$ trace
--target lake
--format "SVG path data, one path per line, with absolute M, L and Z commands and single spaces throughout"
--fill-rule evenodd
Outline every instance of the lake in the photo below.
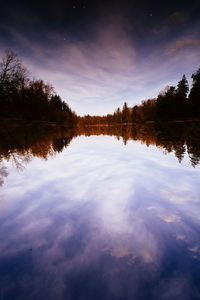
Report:
M 35 129 L 31 131 L 22 129 L 4 131 L 0 151 L 0 299 L 24 300 L 31 299 L 85 300 L 174 299 L 200 299 L 200 170 L 199 162 L 200 154 L 199 127 L 180 124 L 172 127 L 154 128 L 150 126 L 138 128 L 91 128 L 69 133 L 63 129 L 58 132 L 40 132 Z

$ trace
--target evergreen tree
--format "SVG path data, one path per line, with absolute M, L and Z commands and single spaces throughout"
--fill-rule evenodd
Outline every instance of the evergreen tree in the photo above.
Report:
M 178 83 L 176 92 L 175 103 L 175 108 L 174 106 L 175 113 L 175 117 L 178 118 L 184 118 L 188 112 L 187 101 L 187 96 L 189 89 L 188 81 L 187 80 L 184 73 L 182 78 Z
M 185 73 L 182 78 L 178 83 L 177 88 L 177 94 L 181 96 L 184 100 L 187 98 L 187 94 L 189 90 L 189 87 L 188 82 L 186 78 Z
M 132 122 L 136 122 L 137 120 L 136 121 L 138 107 L 136 104 L 132 109 L 132 113 L 131 120 Z
M 199 69 L 195 72 L 197 73 L 192 74 L 191 79 L 192 77 L 193 81 L 192 87 L 190 91 L 189 97 L 190 103 L 192 110 L 192 114 L 197 117 L 199 117 L 200 115 L 200 69 Z

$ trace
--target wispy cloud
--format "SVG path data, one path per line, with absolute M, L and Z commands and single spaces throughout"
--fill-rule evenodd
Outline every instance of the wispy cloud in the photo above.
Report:
M 138 49 L 138 37 L 130 33 L 128 29 L 125 13 L 112 13 L 112 15 L 107 15 L 103 18 L 98 19 L 98 23 L 94 27 L 92 33 L 88 39 L 74 39 L 68 30 L 53 30 L 42 31 L 43 40 L 37 40 L 11 26 L 4 26 L 7 31 L 15 42 L 16 50 L 22 57 L 25 64 L 30 70 L 34 77 L 43 79 L 53 84 L 56 90 L 61 96 L 78 114 L 101 114 L 112 112 L 125 101 L 131 106 L 138 103 L 142 100 L 156 96 L 167 84 L 176 84 L 186 70 L 194 69 L 198 59 L 199 47 L 199 41 L 196 37 L 180 38 L 173 43 L 164 41 L 163 45 L 158 47 L 152 46 L 151 51 L 145 52 L 141 50 L 142 45 Z M 182 20 L 186 18 L 177 12 L 172 17 Z M 162 28 L 153 33 L 160 36 Z M 187 56 L 183 61 L 182 55 Z
M 200 50 L 200 40 L 196 39 L 186 39 L 182 40 L 178 40 L 167 49 L 165 53 L 168 55 L 171 55 L 176 54 L 182 51 L 189 50 L 191 49 L 193 51 Z
M 189 18 L 189 14 L 187 12 L 175 11 L 177 12 L 173 12 L 165 21 L 168 25 L 177 26 L 182 24 L 186 22 Z

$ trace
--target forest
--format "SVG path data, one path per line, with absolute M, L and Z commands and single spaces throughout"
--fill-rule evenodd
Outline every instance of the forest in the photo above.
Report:
M 60 96 L 55 93 L 53 86 L 41 80 L 32 80 L 28 77 L 29 73 L 25 67 L 23 66 L 21 61 L 13 51 L 7 50 L 0 64 L 0 119 L 16 120 L 20 120 L 46 122 L 53 122 L 65 124 L 70 127 L 74 127 L 76 124 L 77 118 L 75 113 L 71 109 L 67 103 L 60 98 Z
M 144 124 L 162 122 L 178 122 L 199 120 L 200 116 L 200 68 L 191 76 L 193 82 L 190 90 L 185 74 L 176 86 L 168 86 L 155 98 L 142 101 L 140 105 L 136 105 L 132 107 L 128 107 L 127 103 L 125 102 L 122 109 L 117 108 L 113 114 L 108 114 L 104 116 L 94 116 L 86 115 L 82 117 L 76 115 L 65 101 L 63 101 L 59 95 L 57 95 L 52 85 L 44 82 L 43 80 L 32 80 L 28 77 L 29 73 L 15 53 L 11 50 L 7 50 L 0 64 L 0 119 L 15 120 L 20 120 L 44 122 L 48 122 L 58 124 L 64 124 L 69 127 L 81 127 L 97 125 L 125 125 Z
M 182 79 L 178 82 L 177 87 L 173 86 L 168 86 L 155 98 L 142 101 L 140 105 L 136 105 L 132 107 L 128 107 L 127 103 L 125 102 L 122 109 L 117 108 L 113 114 L 108 114 L 104 116 L 94 116 L 86 115 L 82 117 L 78 117 L 78 123 L 80 127 L 84 126 L 99 125 L 126 125 L 147 123 L 164 122 L 169 121 L 173 122 L 192 121 L 198 120 L 200 117 L 200 69 L 198 69 L 191 77 L 193 81 L 191 88 L 189 92 L 189 87 L 188 82 L 185 75 L 183 75 Z

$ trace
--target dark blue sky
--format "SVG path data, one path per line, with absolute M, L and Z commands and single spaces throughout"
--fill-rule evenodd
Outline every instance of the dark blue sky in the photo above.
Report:
M 200 1 L 194 1 L 129 1 L 123 0 L 109 1 L 88 0 L 80 1 L 69 1 L 29 1 L 7 1 L 1 4 L 0 15 L 0 56 L 2 56 L 6 48 L 12 48 L 22 59 L 34 78 L 40 78 L 53 84 L 57 92 L 63 97 L 78 114 L 101 114 L 111 112 L 126 101 L 130 107 L 144 99 L 156 96 L 167 85 L 176 85 L 184 72 L 189 80 L 191 74 L 200 67 Z

